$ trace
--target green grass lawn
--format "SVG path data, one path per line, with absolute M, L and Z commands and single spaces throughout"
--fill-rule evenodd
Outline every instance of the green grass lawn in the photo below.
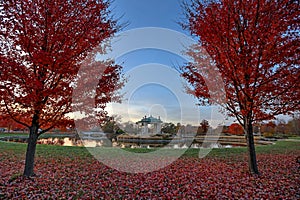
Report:
M 68 147 L 64 146 L 42 145 L 37 145 L 37 151 L 35 155 L 43 157 L 62 157 L 66 156 L 71 157 L 82 157 L 82 158 L 91 156 L 88 150 L 84 147 Z M 264 145 L 256 146 L 256 150 L 257 154 L 287 154 L 296 150 L 300 150 L 300 137 L 293 137 L 292 140 L 287 141 L 283 140 L 276 141 L 274 145 Z M 208 157 L 230 158 L 231 157 L 245 155 L 247 152 L 247 147 L 236 147 L 232 148 L 220 148 L 212 149 L 207 156 Z M 0 151 L 3 152 L 10 153 L 17 156 L 25 156 L 27 144 L 18 143 L 10 142 L 4 142 L 0 141 Z M 199 149 L 190 148 L 185 152 L 183 156 L 195 158 L 199 156 Z M 137 148 L 135 149 L 127 148 L 126 151 L 137 153 L 146 153 L 151 151 L 155 151 L 156 149 Z M 0 137 L 17 136 L 28 137 L 28 133 L 20 133 L 0 133 Z M 50 133 L 42 135 L 43 138 L 54 137 L 58 136 L 63 137 L 63 133 L 59 135 L 57 134 Z M 171 150 L 175 152 L 179 150 L 173 149 Z M 108 147 L 108 152 L 111 151 Z
M 300 136 L 291 136 L 293 137 L 289 137 L 289 139 L 298 140 L 300 140 Z
M 72 157 L 85 157 L 90 156 L 88 150 L 84 147 L 69 147 L 65 146 L 43 145 L 37 145 L 37 156 L 48 157 L 61 157 L 65 156 Z M 257 154 L 286 154 L 292 152 L 296 150 L 300 150 L 300 142 L 294 141 L 278 141 L 273 145 L 256 146 L 256 150 Z M 212 149 L 207 156 L 210 157 L 218 157 L 225 158 L 235 156 L 243 155 L 247 153 L 247 147 L 235 147 L 233 148 L 222 148 Z M 26 150 L 27 144 L 0 141 L 0 151 L 15 154 L 24 155 Z M 198 157 L 199 149 L 195 149 L 189 148 L 183 156 L 190 157 Z M 137 153 L 145 153 L 156 150 L 154 149 L 143 149 L 145 148 L 137 149 L 129 149 L 125 149 L 125 150 Z M 177 151 L 176 149 L 172 149 L 172 151 Z
M 4 132 L 0 132 L 0 138 L 3 137 L 19 136 L 23 136 L 21 137 L 27 136 L 28 138 L 28 133 L 24 132 L 26 133 L 20 132 L 16 132 L 10 133 Z
M 39 138 L 55 138 L 68 137 L 75 134 L 69 133 L 44 133 L 46 134 L 42 134 Z M 25 132 L 13 132 L 9 133 L 5 132 L 0 132 L 0 138 L 3 137 L 28 137 L 29 135 L 29 133 Z

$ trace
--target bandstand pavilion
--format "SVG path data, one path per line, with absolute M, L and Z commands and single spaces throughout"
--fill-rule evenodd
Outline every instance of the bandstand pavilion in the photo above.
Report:
M 142 136 L 147 136 L 151 134 L 160 134 L 161 132 L 161 124 L 163 123 L 160 118 L 161 117 L 155 118 L 152 115 L 149 117 L 146 116 L 136 123 L 138 126 L 138 134 Z

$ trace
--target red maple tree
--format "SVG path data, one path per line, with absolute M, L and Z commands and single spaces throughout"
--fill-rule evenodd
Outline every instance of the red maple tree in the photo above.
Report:
M 192 34 L 199 37 L 199 44 L 191 48 L 189 55 L 195 60 L 184 68 L 183 75 L 190 84 L 190 92 L 205 103 L 219 103 L 211 98 L 211 94 L 203 76 L 202 72 L 214 66 L 221 74 L 227 99 L 226 103 L 220 103 L 230 116 L 234 116 L 243 127 L 248 142 L 249 162 L 249 168 L 252 173 L 259 173 L 257 165 L 253 135 L 253 123 L 264 120 L 269 120 L 280 114 L 288 114 L 299 109 L 300 89 L 299 80 L 300 76 L 299 63 L 299 39 L 300 17 L 299 1 L 283 0 L 274 1 L 264 0 L 255 0 L 251 1 L 241 0 L 203 1 L 199 0 L 185 6 L 189 22 L 182 27 L 189 29 Z M 206 55 L 210 56 L 208 63 Z
M 15 121 L 29 128 L 30 130 L 25 164 L 24 175 L 29 176 L 34 175 L 34 158 L 37 140 L 40 135 L 45 132 L 66 122 L 66 114 L 71 111 L 72 83 L 84 59 L 86 58 L 88 53 L 98 46 L 107 38 L 111 36 L 117 31 L 118 27 L 115 22 L 109 15 L 109 3 L 101 0 L 45 0 L 41 1 L 21 0 L 6 0 L 0 2 L 0 17 L 1 21 L 0 36 L 0 88 L 1 104 L 0 109 L 3 114 L 7 115 Z M 98 88 L 104 92 L 114 90 L 114 88 Z M 117 73 L 111 77 L 116 78 Z M 112 68 L 118 71 L 118 67 Z M 40 127 L 44 129 L 39 132 Z
M 0 118 L 0 127 L 4 129 L 6 130 L 4 131 L 10 132 L 15 130 L 24 131 L 25 131 L 26 127 L 16 122 L 8 116 L 6 115 L 1 115 Z
M 114 62 L 110 60 L 102 61 L 98 61 L 97 58 L 98 52 L 102 50 L 99 48 L 89 54 L 86 59 L 82 61 L 82 65 L 78 74 L 77 79 L 74 85 L 76 85 L 74 92 L 73 90 L 72 109 L 76 117 L 75 123 L 78 133 L 96 128 L 100 126 L 101 128 L 107 120 L 107 111 L 105 110 L 107 102 L 120 102 L 122 95 L 118 93 L 119 89 L 123 87 L 125 81 L 126 81 L 122 75 L 122 66 L 114 64 Z
M 235 123 L 231 124 L 228 128 L 228 133 L 235 135 L 243 135 L 244 133 L 243 127 L 239 124 L 238 123 Z

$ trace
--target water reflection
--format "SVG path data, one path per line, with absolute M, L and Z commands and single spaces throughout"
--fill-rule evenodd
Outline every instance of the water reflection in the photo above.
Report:
M 38 144 L 52 145 L 67 146 L 74 146 L 97 147 L 110 147 L 133 148 L 158 148 L 162 147 L 178 149 L 193 148 L 231 148 L 237 146 L 246 146 L 246 142 L 244 137 L 230 136 L 221 136 L 219 140 L 212 137 L 209 141 L 204 144 L 203 141 L 204 137 L 200 137 L 192 138 L 188 137 L 182 138 L 167 138 L 153 137 L 145 138 L 147 137 L 130 136 L 126 135 L 115 138 L 111 138 L 112 142 L 108 139 L 105 133 L 99 132 L 82 132 L 77 135 L 77 134 L 62 135 L 56 134 L 45 136 L 49 138 L 42 138 L 38 139 Z M 9 136 L 0 138 L 1 141 L 15 142 L 28 143 L 28 137 L 24 136 Z M 270 144 L 270 142 L 261 141 L 260 139 L 255 140 L 256 144 L 260 144 L 265 145 Z M 188 146 L 186 141 L 192 140 L 193 139 L 192 143 Z
M 64 138 L 52 138 L 40 139 L 38 140 L 38 144 L 54 145 L 65 146 L 78 146 L 93 147 L 97 147 L 108 146 L 110 142 L 107 141 L 107 139 L 85 139 L 71 138 L 68 137 Z
M 71 138 L 68 137 L 64 138 L 45 138 L 39 139 L 37 143 L 40 144 L 52 145 L 67 146 L 83 146 L 83 145 L 82 141 L 76 138 Z
M 106 138 L 102 137 L 92 138 L 93 137 L 87 138 L 81 138 L 74 136 L 71 136 L 67 137 L 56 137 L 42 138 L 38 139 L 37 144 L 51 145 L 66 146 L 77 146 L 94 147 L 111 146 L 111 142 Z M 0 138 L 0 140 L 10 142 L 27 143 L 28 141 L 28 137 L 16 136 L 10 136 L 6 137 Z

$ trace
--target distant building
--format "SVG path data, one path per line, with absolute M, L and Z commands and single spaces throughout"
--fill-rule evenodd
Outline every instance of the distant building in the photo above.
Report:
M 198 126 L 194 126 L 190 124 L 187 124 L 185 127 L 185 132 L 184 130 L 186 136 L 187 135 L 192 136 L 196 135 L 198 128 Z
M 163 123 L 160 118 L 161 117 L 155 118 L 152 116 L 148 117 L 146 116 L 139 121 L 135 123 L 138 125 L 138 134 L 142 136 L 147 136 L 151 134 L 153 135 L 156 134 L 160 134 L 161 132 L 161 124 Z

